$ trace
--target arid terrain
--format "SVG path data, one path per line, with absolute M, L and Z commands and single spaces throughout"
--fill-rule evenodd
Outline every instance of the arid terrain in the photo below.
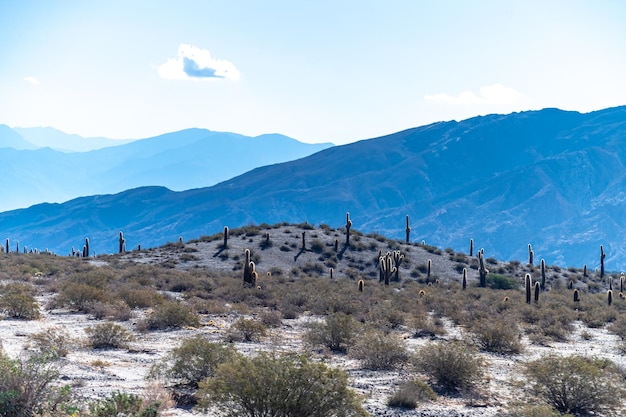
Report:
M 200 412 L 191 408 L 192 395 L 169 380 L 148 379 L 149 370 L 185 339 L 200 335 L 211 341 L 227 344 L 247 356 L 260 351 L 301 353 L 349 373 L 349 386 L 360 395 L 363 407 L 373 416 L 531 416 L 543 402 L 527 391 L 526 364 L 552 354 L 608 359 L 623 371 L 626 367 L 622 337 L 626 336 L 625 302 L 619 290 L 620 276 L 614 273 L 600 279 L 596 270 L 584 274 L 583 265 L 566 268 L 546 266 L 544 289 L 528 304 L 525 299 L 525 274 L 538 284 L 541 279 L 541 254 L 536 254 L 532 266 L 525 260 L 502 262 L 485 255 L 484 260 L 489 272 L 486 288 L 479 288 L 477 248 L 468 254 L 432 247 L 425 242 L 409 244 L 351 230 L 350 244 L 346 246 L 346 229 L 323 226 L 282 224 L 247 227 L 230 231 L 225 248 L 223 234 L 169 243 L 161 247 L 85 259 L 44 254 L 0 253 L 0 296 L 7 296 L 15 284 L 28 289 L 36 300 L 39 318 L 27 319 L 10 318 L 8 312 L 0 323 L 0 340 L 7 356 L 24 359 L 38 348 L 34 336 L 50 329 L 66 332 L 69 338 L 68 353 L 53 362 L 61 373 L 57 383 L 70 385 L 75 404 L 85 404 L 119 391 L 142 395 L 164 389 L 175 399 L 162 414 L 185 416 Z M 418 363 L 428 345 L 460 340 L 482 360 L 478 378 L 469 386 L 447 390 Z M 315 343 L 307 336 L 313 323 L 321 324 L 340 314 L 349 318 L 355 330 L 343 353 Z M 437 399 L 420 401 L 415 408 L 390 407 L 387 402 L 402 383 L 414 379 L 428 383 L 437 394 Z M 92 348 L 88 329 L 109 321 L 123 327 L 133 336 L 123 348 Z M 403 353 L 388 366 L 368 366 L 367 338 L 374 334 L 394 341 L 393 348 Z M 153 325 L 162 305 L 169 303 L 184 306 L 198 320 L 193 324 Z M 401 257 L 396 281 L 394 273 L 388 286 L 380 281 L 379 256 L 396 251 Z M 247 249 L 258 277 L 250 289 L 242 284 Z M 260 324 L 247 335 L 238 325 L 242 320 Z M 606 300 L 609 287 L 614 289 L 611 306 Z M 467 289 L 462 286 L 464 268 L 467 274 Z M 204 415 L 219 415 L 210 409 Z M 575 290 L 580 301 L 572 299 Z

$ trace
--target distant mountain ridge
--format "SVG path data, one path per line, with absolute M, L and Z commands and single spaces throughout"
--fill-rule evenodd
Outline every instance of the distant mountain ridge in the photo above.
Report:
M 3 197 L 0 201 L 0 210 L 20 208 L 43 202 L 62 202 L 79 196 L 120 192 L 127 189 L 149 185 L 164 186 L 174 190 L 182 190 L 209 186 L 243 173 L 255 167 L 296 159 L 326 148 L 333 144 L 306 144 L 284 136 L 274 134 L 249 137 L 232 133 L 211 131 L 204 129 L 189 129 L 85 152 L 60 152 L 50 148 L 26 149 L 28 143 L 12 129 L 0 126 L 0 144 L 5 143 L 6 147 L 0 149 L 0 164 L 3 168 L 4 175 Z M 49 142 L 61 146 L 61 141 L 82 139 L 74 135 L 66 135 L 61 132 Z M 39 136 L 47 133 L 51 129 L 35 130 Z M 103 144 L 114 140 L 103 139 Z M 43 144 L 41 137 L 37 143 Z
M 61 205 L 45 205 L 0 214 L 0 230 L 9 236 L 37 246 L 44 245 L 62 253 L 88 236 L 101 251 L 114 251 L 117 231 L 123 230 L 131 247 L 137 243 L 147 246 L 219 232 L 224 226 L 235 227 L 251 223 L 304 222 L 341 226 L 349 210 L 355 229 L 401 238 L 404 234 L 404 217 L 409 214 L 412 240 L 467 251 L 470 237 L 490 258 L 527 260 L 527 244 L 533 244 L 536 262 L 543 258 L 550 263 L 595 268 L 599 263 L 599 244 L 605 245 L 607 270 L 626 269 L 626 236 L 620 232 L 626 225 L 626 107 L 617 107 L 584 114 L 554 109 L 478 117 L 458 122 L 442 122 L 407 130 L 382 137 L 329 148 L 298 160 L 260 167 L 211 187 L 177 192 L 158 187 L 141 188 L 117 194 L 81 198 Z
M 133 141 L 132 139 L 126 140 L 120 140 L 101 137 L 91 137 L 87 138 L 74 134 L 68 134 L 59 130 L 49 127 L 40 127 L 24 128 L 16 127 L 11 129 L 21 135 L 24 139 L 38 148 L 48 147 L 58 151 L 67 152 L 85 152 L 109 147 L 122 145 Z

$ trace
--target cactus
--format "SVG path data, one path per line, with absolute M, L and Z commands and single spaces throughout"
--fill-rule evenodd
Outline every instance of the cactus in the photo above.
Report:
M 624 289 L 624 281 L 626 278 L 623 272 L 622 272 L 620 276 L 620 293 L 623 293 Z
M 479 266 L 478 270 L 479 276 L 479 286 L 484 288 L 487 286 L 486 282 L 486 278 L 489 272 L 485 267 L 484 260 L 484 254 L 481 249 L 478 255 L 479 261 Z
M 10 243 L 9 238 L 6 238 L 5 245 L 5 252 L 8 254 L 10 251 Z
M 528 245 L 528 250 L 529 260 L 528 264 L 531 265 L 535 264 L 534 263 L 534 252 L 530 243 Z
M 609 281 L 609 290 L 613 290 L 613 277 L 611 276 L 608 277 Z
M 392 263 L 393 262 L 391 253 L 387 252 L 385 256 L 380 257 L 379 261 L 379 265 L 384 281 L 385 285 L 389 285 L 390 280 L 392 275 L 396 272 L 394 267 Z
M 349 247 L 350 241 L 350 230 L 352 226 L 352 222 L 350 219 L 350 215 L 348 211 L 346 214 L 346 226 L 345 224 L 346 232 L 346 247 Z
M 430 280 L 431 275 L 432 261 L 431 259 L 428 259 L 427 264 L 427 282 L 431 281 Z
M 541 276 L 542 276 L 541 280 L 541 284 L 540 286 L 542 290 L 545 290 L 546 277 L 545 264 L 545 260 L 543 259 L 541 259 Z
M 394 280 L 398 282 L 399 282 L 400 279 L 399 274 L 400 263 L 401 264 L 405 256 L 401 254 L 400 250 L 395 250 L 392 255 L 393 257 L 395 269 L 395 275 Z
M 336 238 L 334 242 L 334 251 L 337 252 L 338 252 L 339 240 Z
M 243 276 L 244 282 L 244 286 L 252 286 L 254 283 L 253 271 L 255 271 L 255 264 L 251 260 L 251 253 L 249 249 L 245 249 L 245 256 Z
M 126 242 L 122 231 L 120 231 L 119 234 L 119 252 L 120 254 L 125 252 L 126 250 Z
M 538 303 L 539 299 L 540 287 L 540 283 L 538 282 L 536 282 L 534 288 L 534 302 L 537 303 Z
M 531 275 L 527 273 L 525 276 L 525 287 L 526 299 L 526 303 L 528 304 L 532 303 L 531 302 L 532 280 Z
M 583 269 L 583 276 L 585 277 L 589 276 L 587 274 L 587 264 L 584 264 Z
M 464 267 L 462 273 L 462 289 L 465 290 L 466 290 L 467 286 L 467 268 Z
M 301 250 L 304 251 L 306 250 L 306 231 L 302 231 L 302 245 Z
M 16 253 L 19 253 L 19 241 L 16 241 Z
M 330 279 L 334 279 L 333 278 L 334 269 L 332 267 L 330 268 L 329 269 L 329 273 Z
M 223 249 L 227 249 L 228 247 L 228 238 L 229 230 L 228 226 L 224 226 L 223 237 Z
M 179 236 L 178 241 L 178 245 L 182 247 L 184 245 L 183 238 L 182 236 Z
M 573 293 L 573 301 L 575 302 L 579 302 L 580 300 L 579 296 L 579 292 L 578 289 L 575 289 Z
M 473 255 L 474 246 L 474 242 L 473 239 L 470 239 L 469 254 L 470 257 L 474 256 Z
M 88 257 L 90 256 L 90 252 L 89 239 L 87 236 L 85 239 L 85 244 L 83 247 L 83 257 L 87 258 Z
M 363 292 L 364 288 L 364 280 L 362 279 L 358 281 L 358 288 L 359 292 Z
M 608 290 L 607 293 L 607 298 L 608 306 L 612 306 L 613 292 L 612 290 Z
M 410 216 L 406 215 L 406 223 L 405 230 L 406 238 L 405 240 L 408 245 L 410 242 L 410 235 L 411 229 L 409 223 L 409 217 Z
M 606 255 L 603 250 L 603 246 L 601 244 L 600 247 L 600 279 L 603 279 L 605 274 L 605 271 L 604 260 L 606 256 Z

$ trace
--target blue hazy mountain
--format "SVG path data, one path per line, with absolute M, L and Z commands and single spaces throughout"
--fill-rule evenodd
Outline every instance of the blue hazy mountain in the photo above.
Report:
M 127 189 L 150 185 L 164 186 L 176 191 L 209 186 L 243 173 L 255 167 L 296 159 L 326 148 L 333 144 L 306 144 L 281 135 L 265 135 L 251 137 L 230 133 L 214 132 L 203 129 L 189 129 L 119 145 L 86 152 L 59 152 L 48 147 L 30 150 L 7 148 L 0 149 L 0 164 L 3 168 L 4 182 L 0 210 L 20 208 L 43 202 L 62 202 L 79 196 L 120 192 Z M 8 145 L 18 143 L 19 135 L 8 132 L 3 136 Z M 52 141 L 58 145 L 60 141 Z
M 64 152 L 85 152 L 109 147 L 122 145 L 134 141 L 132 140 L 117 140 L 101 137 L 90 137 L 86 138 L 75 134 L 68 134 L 59 130 L 49 127 L 38 127 L 26 128 L 14 127 L 13 130 L 37 148 L 42 148 L 47 147 Z
M 626 228 L 626 106 L 583 114 L 554 109 L 478 117 L 462 121 L 440 122 L 376 138 L 330 148 L 297 160 L 257 168 L 211 187 L 175 192 L 162 187 L 144 187 L 117 194 L 86 197 L 55 205 L 43 205 L 0 214 L 0 229 L 9 237 L 30 246 L 47 247 L 64 254 L 88 236 L 97 252 L 114 251 L 118 232 L 123 229 L 131 247 L 137 244 L 152 246 L 175 240 L 180 236 L 189 239 L 218 232 L 226 225 L 236 227 L 252 223 L 305 222 L 343 226 L 346 211 L 350 212 L 354 227 L 365 232 L 377 232 L 392 237 L 404 237 L 405 214 L 410 216 L 412 240 L 467 251 L 470 238 L 491 258 L 526 260 L 528 243 L 532 243 L 537 263 L 541 258 L 564 265 L 596 267 L 599 263 L 599 245 L 604 245 L 608 270 L 619 270 L 626 267 L 626 235 L 620 232 Z
M 17 132 L 9 127 L 5 125 L 0 124 L 0 148 L 29 149 L 34 149 L 38 147 L 30 142 L 26 140 Z

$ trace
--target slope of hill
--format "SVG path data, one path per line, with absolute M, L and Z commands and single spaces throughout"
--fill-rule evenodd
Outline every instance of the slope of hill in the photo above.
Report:
M 41 206 L 0 215 L 0 227 L 7 235 L 39 247 L 49 247 L 64 252 L 88 235 L 102 243 L 104 251 L 113 251 L 117 230 L 127 230 L 145 245 L 156 245 L 180 236 L 193 237 L 218 231 L 225 225 L 233 227 L 251 223 L 302 222 L 342 225 L 349 210 L 355 226 L 366 232 L 379 232 L 391 236 L 403 236 L 405 215 L 409 214 L 413 239 L 442 247 L 465 248 L 470 237 L 491 256 L 506 259 L 525 259 L 528 242 L 533 244 L 537 259 L 544 258 L 551 263 L 595 267 L 599 265 L 599 245 L 604 244 L 608 269 L 626 268 L 626 238 L 616 232 L 626 226 L 625 172 L 626 106 L 584 114 L 550 109 L 504 115 L 493 115 L 454 122 L 438 123 L 329 149 L 295 161 L 258 168 L 212 187 L 176 193 L 160 188 L 144 188 L 113 195 L 83 198 L 57 206 Z
M 113 146 L 117 146 L 132 142 L 132 140 L 117 140 L 101 137 L 90 137 L 86 138 L 75 134 L 68 134 L 59 130 L 49 127 L 40 127 L 24 128 L 16 127 L 12 129 L 23 137 L 27 141 L 39 148 L 48 147 L 58 151 L 67 152 L 85 152 Z
M 37 147 L 35 145 L 26 140 L 18 133 L 9 127 L 5 125 L 0 125 L 0 148 L 28 149 L 34 149 Z
M 281 135 L 264 135 L 253 138 L 230 133 L 214 132 L 202 129 L 190 129 L 87 152 L 75 153 L 58 152 L 48 148 L 29 150 L 20 150 L 7 148 L 0 150 L 0 163 L 3 167 L 4 179 L 3 198 L 0 202 L 0 211 L 24 207 L 43 202 L 59 202 L 85 195 L 121 192 L 126 189 L 150 185 L 162 185 L 174 190 L 181 190 L 209 186 L 243 173 L 254 167 L 296 159 L 326 148 L 332 144 L 305 144 Z

